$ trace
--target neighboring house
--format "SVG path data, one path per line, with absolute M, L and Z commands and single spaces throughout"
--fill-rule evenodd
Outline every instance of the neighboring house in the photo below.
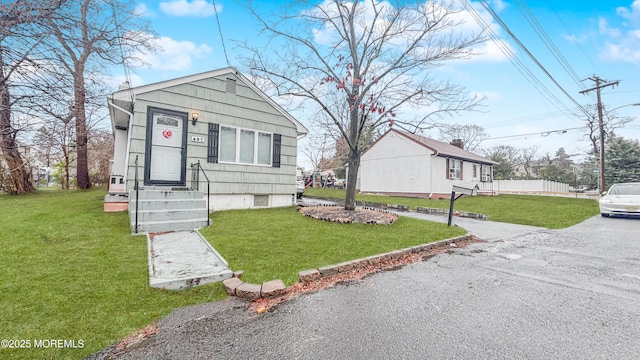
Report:
M 458 146 L 402 131 L 391 129 L 380 137 L 362 156 L 360 166 L 357 186 L 362 193 L 381 193 L 391 195 L 396 195 L 438 198 L 451 196 L 452 184 L 458 181 L 479 183 L 481 189 L 489 189 L 492 178 L 493 161 L 465 150 Z
M 285 206 L 291 205 L 296 195 L 296 167 L 297 141 L 307 133 L 307 129 L 233 67 L 221 69 L 137 87 L 129 88 L 126 84 L 108 97 L 109 110 L 115 139 L 110 192 L 124 194 L 132 190 L 137 176 L 139 185 L 147 189 L 196 189 L 207 194 L 207 182 L 204 175 L 210 180 L 209 210 L 216 210 Z M 203 170 L 198 171 L 197 162 Z

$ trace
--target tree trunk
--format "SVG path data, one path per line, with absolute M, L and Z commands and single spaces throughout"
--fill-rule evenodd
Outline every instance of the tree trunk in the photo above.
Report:
M 0 186 L 10 193 L 19 194 L 30 192 L 36 190 L 31 180 L 31 170 L 24 161 L 20 155 L 16 138 L 16 133 L 11 124 L 11 102 L 10 95 L 4 72 L 4 64 L 0 48 L 0 68 L 1 72 L 0 85 L 0 149 L 9 171 L 9 179 L 5 179 L 9 183 L 0 185 Z
M 351 108 L 350 115 L 349 142 L 348 172 L 347 175 L 347 185 L 345 201 L 345 210 L 356 210 L 356 200 L 355 198 L 356 194 L 357 176 L 360 162 L 359 143 L 359 111 L 354 100 L 350 98 L 348 102 Z
M 82 68 L 76 67 L 76 71 L 74 75 L 74 92 L 75 100 L 74 104 L 76 127 L 76 163 L 77 189 L 89 189 L 91 186 L 88 169 L 88 154 L 87 149 L 88 141 L 85 106 L 86 95 L 85 93 L 84 72 Z
M 347 184 L 345 203 L 345 210 L 356 210 L 356 202 L 355 195 L 356 197 L 357 178 L 360 162 L 360 154 L 350 151 L 348 163 Z

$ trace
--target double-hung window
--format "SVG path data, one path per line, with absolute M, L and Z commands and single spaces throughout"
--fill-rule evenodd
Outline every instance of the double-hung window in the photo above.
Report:
M 448 179 L 452 179 L 459 180 L 461 179 L 461 168 L 462 162 L 461 160 L 449 158 L 448 160 L 447 158 L 448 168 Z
M 487 165 L 483 165 L 481 168 L 482 174 L 482 182 L 491 182 L 491 173 L 492 167 Z

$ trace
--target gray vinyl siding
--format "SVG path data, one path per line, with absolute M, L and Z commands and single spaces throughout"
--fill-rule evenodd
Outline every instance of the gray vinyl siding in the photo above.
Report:
M 211 193 L 216 194 L 295 194 L 295 184 L 297 145 L 297 137 L 296 126 L 276 109 L 243 83 L 240 79 L 236 79 L 236 94 L 226 93 L 226 78 L 236 78 L 228 74 L 215 78 L 210 78 L 137 95 L 131 127 L 132 135 L 128 178 L 129 188 L 133 188 L 134 171 L 133 167 L 135 156 L 139 156 L 139 176 L 142 177 L 144 163 L 147 110 L 149 106 L 191 113 L 196 112 L 200 115 L 195 126 L 188 120 L 187 151 L 187 182 L 186 186 L 190 186 L 191 172 L 189 165 L 199 161 L 211 181 Z M 265 132 L 281 134 L 281 168 L 275 168 L 270 166 L 218 163 L 207 163 L 208 123 L 214 123 Z M 204 143 L 191 142 L 192 135 L 204 138 Z M 201 175 L 200 189 L 206 189 L 205 178 Z

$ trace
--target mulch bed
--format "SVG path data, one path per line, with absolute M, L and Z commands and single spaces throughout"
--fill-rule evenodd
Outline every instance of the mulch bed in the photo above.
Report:
M 342 207 L 338 206 L 315 206 L 309 207 L 303 206 L 298 208 L 298 211 L 303 214 L 310 217 L 321 220 L 342 223 L 360 223 L 369 224 L 390 225 L 399 217 L 395 214 L 384 211 L 360 208 L 353 210 L 346 210 Z

